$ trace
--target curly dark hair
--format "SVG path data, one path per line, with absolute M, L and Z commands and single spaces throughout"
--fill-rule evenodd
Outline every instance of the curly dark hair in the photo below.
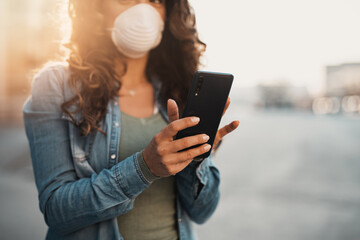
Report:
M 88 135 L 91 131 L 96 130 L 105 134 L 100 128 L 100 123 L 105 118 L 108 102 L 117 96 L 121 86 L 119 73 L 115 72 L 115 58 L 123 62 L 124 70 L 120 75 L 126 73 L 126 64 L 122 56 L 116 48 L 108 35 L 104 26 L 104 16 L 101 11 L 102 0 L 69 0 L 68 10 L 72 25 L 72 31 L 69 42 L 64 45 L 70 50 L 67 60 L 71 72 L 69 82 L 76 93 L 74 97 L 61 105 L 62 110 L 70 116 L 81 131 L 81 135 Z M 162 84 L 160 95 L 161 100 L 164 105 L 167 99 L 172 98 L 178 103 L 180 112 L 183 110 L 193 74 L 199 68 L 201 54 L 205 51 L 206 45 L 199 39 L 196 27 L 195 16 L 192 9 L 187 0 L 169 0 L 165 2 L 166 17 L 162 41 L 155 49 L 151 50 L 146 68 L 147 78 L 157 77 Z M 81 112 L 82 120 L 76 123 L 72 114 Z M 69 111 L 71 105 L 77 106 L 75 111 Z

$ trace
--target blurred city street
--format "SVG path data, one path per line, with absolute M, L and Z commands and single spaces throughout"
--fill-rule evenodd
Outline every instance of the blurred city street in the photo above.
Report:
M 311 240 L 360 239 L 360 121 L 359 116 L 355 117 L 338 115 L 334 116 L 318 116 L 308 113 L 285 111 L 272 111 L 258 112 L 246 111 L 235 105 L 229 109 L 227 116 L 223 119 L 223 123 L 237 118 L 241 122 L 238 131 L 225 140 L 214 161 L 221 171 L 221 200 L 218 208 L 212 218 L 206 224 L 196 227 L 200 239 L 234 239 L 261 240 L 265 239 L 288 240 L 306 239 Z M 0 175 L 1 208 L 0 229 L 3 239 L 43 239 L 47 230 L 38 207 L 37 194 L 32 175 L 31 163 L 25 134 L 22 128 L 12 128 L 1 128 L 0 133 L 1 168 Z

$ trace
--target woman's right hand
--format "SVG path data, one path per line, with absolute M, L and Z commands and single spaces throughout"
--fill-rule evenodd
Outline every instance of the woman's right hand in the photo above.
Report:
M 166 127 L 161 130 L 161 132 L 155 135 L 150 143 L 143 152 L 143 158 L 148 167 L 153 174 L 160 177 L 166 177 L 172 175 L 174 175 L 182 170 L 197 156 L 209 151 L 211 147 L 207 142 L 210 138 L 205 134 L 201 134 L 174 140 L 172 139 L 179 131 L 197 125 L 200 120 L 198 117 L 188 117 L 179 119 L 178 108 L 176 102 L 170 99 L 168 102 L 168 114 L 170 122 Z M 200 146 L 180 152 L 179 151 L 201 143 Z

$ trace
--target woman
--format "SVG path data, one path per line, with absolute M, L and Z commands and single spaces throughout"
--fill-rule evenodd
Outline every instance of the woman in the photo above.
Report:
M 179 111 L 183 109 L 192 76 L 199 64 L 199 59 L 205 45 L 198 39 L 195 24 L 195 19 L 186 0 L 151 1 L 121 0 L 69 0 L 69 12 L 72 22 L 72 35 L 67 46 L 70 51 L 66 64 L 54 64 L 46 67 L 36 75 L 33 82 L 32 95 L 24 105 L 24 121 L 31 152 L 36 183 L 39 194 L 40 207 L 48 226 L 47 239 L 194 239 L 191 222 L 202 223 L 208 219 L 216 208 L 219 197 L 219 174 L 210 157 L 200 162 L 191 161 L 194 157 L 210 150 L 207 136 L 203 134 L 178 140 L 172 140 L 178 131 L 196 125 L 200 120 L 195 117 L 179 119 Z M 234 121 L 217 132 L 214 149 L 223 136 L 232 131 L 239 125 Z M 177 151 L 199 144 L 196 148 L 181 152 Z

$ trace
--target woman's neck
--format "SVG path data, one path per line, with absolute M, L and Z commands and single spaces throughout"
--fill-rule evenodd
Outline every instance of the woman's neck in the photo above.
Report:
M 127 69 L 126 73 L 122 76 L 120 80 L 122 85 L 118 93 L 119 97 L 119 106 L 121 110 L 129 115 L 140 118 L 148 117 L 153 115 L 154 111 L 154 95 L 153 88 L 151 84 L 147 79 L 146 74 L 146 65 L 148 60 L 148 56 L 144 56 L 143 58 L 137 59 L 127 59 L 126 63 L 127 65 Z M 120 77 L 123 69 L 123 64 L 117 62 L 115 71 L 116 70 Z
M 127 59 L 126 62 L 127 66 L 127 70 L 126 72 L 121 78 L 122 87 L 127 88 L 133 88 L 140 85 L 145 83 L 147 81 L 146 72 L 146 67 L 148 59 L 148 55 L 147 53 L 144 57 L 137 59 Z M 119 73 L 122 72 L 123 66 L 121 62 L 116 62 L 115 66 L 115 70 Z

